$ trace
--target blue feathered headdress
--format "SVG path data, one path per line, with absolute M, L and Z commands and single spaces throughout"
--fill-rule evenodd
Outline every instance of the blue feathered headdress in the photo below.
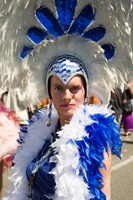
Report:
M 1 5 L 0 12 L 1 16 L 0 25 L 0 34 L 1 40 L 0 44 L 1 52 L 0 57 L 1 87 L 1 91 L 5 90 L 6 88 L 20 86 L 27 93 L 27 101 L 30 106 L 39 100 L 46 97 L 47 93 L 47 89 L 45 85 L 47 78 L 47 69 L 49 65 L 55 58 L 65 54 L 77 58 L 85 65 L 87 78 L 89 87 L 88 96 L 95 94 L 106 104 L 110 98 L 110 91 L 117 86 L 123 88 L 125 80 L 128 78 L 128 74 L 132 73 L 133 69 L 131 53 L 131 26 L 130 22 L 131 2 L 126 2 L 123 0 L 112 1 L 106 0 L 101 1 L 99 0 L 56 0 L 52 1 L 40 0 L 23 0 L 19 1 L 14 0 L 6 1 L 0 0 Z

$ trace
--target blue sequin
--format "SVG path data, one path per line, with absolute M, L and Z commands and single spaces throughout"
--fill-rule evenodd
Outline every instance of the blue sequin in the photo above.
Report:
M 75 13 L 75 9 L 77 4 L 77 0 L 55 0 L 56 8 L 58 12 L 58 18 L 65 32 L 66 31 L 68 30 L 71 23 L 73 19 L 73 17 Z
M 20 58 L 23 59 L 34 49 L 31 45 L 30 47 L 25 46 L 23 49 L 22 54 L 21 52 Z
M 58 36 L 60 36 L 64 34 L 64 33 L 61 27 L 58 22 L 55 18 L 51 11 L 46 7 L 41 7 L 39 8 L 35 11 L 36 15 L 37 18 L 40 23 L 42 24 L 44 28 L 46 28 L 49 33 L 57 37 Z
M 44 39 L 48 34 L 48 33 L 44 31 L 39 28 L 35 27 L 32 27 L 28 29 L 27 33 L 28 37 L 32 40 L 33 43 L 37 44 L 41 42 L 43 39 L 44 41 Z
M 63 54 L 57 57 L 56 58 L 56 59 L 51 62 L 48 67 L 47 74 L 51 73 L 53 71 L 57 73 L 61 74 L 63 69 L 62 66 L 63 62 L 67 60 L 68 59 L 70 61 L 71 65 L 69 64 L 66 69 L 71 71 L 71 73 L 75 73 L 80 71 L 85 72 L 85 73 L 88 77 L 88 74 L 84 65 L 84 63 L 74 56 L 65 54 Z M 79 67 L 75 68 L 77 67 L 73 67 L 73 63 L 75 64 L 76 62 Z M 70 76 L 70 74 L 67 75 Z M 66 68 L 66 65 L 65 66 Z
M 53 35 L 57 37 L 61 36 L 67 33 L 70 34 L 77 33 L 83 35 L 84 38 L 87 38 L 97 42 L 103 38 L 106 33 L 106 29 L 102 25 L 89 30 L 83 34 L 83 33 L 88 26 L 90 26 L 94 19 L 96 15 L 96 8 L 94 8 L 90 5 L 85 6 L 78 15 L 74 21 L 75 13 L 75 12 L 77 4 L 77 0 L 55 0 L 55 4 L 58 15 L 58 21 L 55 17 L 51 11 L 46 7 L 41 6 L 41 7 L 35 10 L 35 15 L 37 19 L 41 24 L 43 28 L 49 32 L 49 34 Z M 27 32 L 27 36 L 30 38 L 32 42 L 36 44 L 42 41 L 48 34 L 47 32 L 40 29 L 36 27 L 30 27 Z M 115 48 L 113 45 L 109 44 L 105 44 L 101 46 L 105 51 L 105 55 L 107 59 L 108 60 L 109 60 L 114 56 L 115 52 Z M 22 52 L 20 56 L 21 59 L 25 58 L 32 49 L 33 51 L 33 47 L 24 47 Z M 72 27 L 71 25 L 72 22 Z
M 92 39 L 90 40 L 97 42 L 103 38 L 106 32 L 106 30 L 103 26 L 99 26 L 99 27 L 94 28 L 84 33 L 83 37 L 88 39 Z
M 83 32 L 87 27 L 94 19 L 96 15 L 96 9 L 93 9 L 91 5 L 87 5 L 80 13 L 77 17 L 72 25 L 72 26 L 69 31 L 68 33 L 70 34 L 75 33 L 82 34 Z
M 80 72 L 84 72 L 83 68 L 81 66 L 81 62 L 80 64 L 78 59 L 77 61 L 78 61 L 76 66 L 75 63 L 72 62 L 72 60 L 66 63 L 66 60 L 64 59 L 62 60 L 60 60 L 50 63 L 54 66 L 49 65 L 52 67 L 49 67 L 49 69 L 47 73 L 48 74 L 50 74 L 52 72 L 57 74 L 61 74 L 60 75 L 64 82 L 65 82 L 73 75 L 71 74 L 75 75 L 75 73 Z
M 104 54 L 107 59 L 108 60 L 109 60 L 114 56 L 115 52 L 115 47 L 113 45 L 109 44 L 105 44 L 101 46 L 105 51 Z

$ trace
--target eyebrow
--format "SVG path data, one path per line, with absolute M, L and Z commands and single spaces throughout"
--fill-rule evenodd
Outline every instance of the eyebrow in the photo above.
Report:
M 62 86 L 62 84 L 60 83 L 52 83 L 53 86 Z M 63 85 L 64 85 L 64 84 L 63 83 Z

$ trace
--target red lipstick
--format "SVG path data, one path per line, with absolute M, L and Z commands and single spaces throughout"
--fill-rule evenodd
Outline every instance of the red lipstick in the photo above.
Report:
M 72 107 L 75 105 L 73 104 L 62 104 L 61 107 L 68 107 L 66 108 Z

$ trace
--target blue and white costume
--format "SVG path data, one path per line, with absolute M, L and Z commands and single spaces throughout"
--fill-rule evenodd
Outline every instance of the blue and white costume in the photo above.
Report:
M 28 197 L 28 185 L 32 169 L 36 166 L 37 161 L 41 158 L 50 147 L 54 148 L 54 152 L 47 158 L 42 163 L 37 172 L 32 192 L 33 196 L 33 200 L 90 200 L 88 199 L 102 200 L 107 199 L 100 189 L 100 185 L 104 184 L 99 169 L 106 167 L 103 163 L 104 157 L 104 151 L 108 152 L 109 148 L 120 157 L 121 144 L 118 127 L 114 120 L 110 108 L 107 108 L 110 98 L 111 91 L 116 87 L 124 88 L 125 81 L 130 78 L 131 73 L 133 73 L 132 43 L 131 30 L 131 23 L 130 13 L 132 9 L 132 2 L 123 0 L 48 0 L 14 0 L 6 1 L 0 0 L 0 12 L 1 16 L 0 25 L 0 39 L 1 37 L 0 47 L 2 51 L 0 55 L 0 72 L 3 76 L 0 79 L 1 90 L 11 87 L 21 87 L 27 98 L 27 106 L 31 108 L 48 95 L 51 99 L 49 92 L 49 78 L 53 75 L 59 78 L 64 85 L 67 85 L 70 80 L 76 75 L 82 75 L 85 81 L 85 90 L 86 103 L 90 96 L 95 94 L 102 102 L 102 106 L 94 105 L 81 105 L 81 108 L 76 111 L 69 124 L 67 124 L 57 133 L 58 137 L 52 144 L 53 138 L 51 134 L 55 132 L 58 121 L 58 116 L 56 112 L 52 107 L 52 103 L 50 99 L 49 111 L 35 115 L 31 121 L 29 126 L 21 131 L 19 143 L 23 144 L 18 150 L 14 159 L 15 166 L 12 168 L 10 196 L 3 199 L 8 200 L 26 200 Z
M 36 114 L 27 128 L 23 129 L 20 133 L 20 143 L 22 143 L 22 147 L 20 147 L 14 159 L 15 165 L 12 170 L 13 175 L 11 178 L 12 183 L 11 188 L 12 194 L 4 199 L 17 200 L 18 198 L 21 200 L 27 199 L 29 178 L 30 174 L 36 163 L 44 154 L 48 149 L 51 144 L 55 147 L 54 153 L 41 164 L 36 176 L 33 189 L 33 200 L 62 199 L 75 199 L 73 200 L 90 199 L 101 200 L 106 198 L 99 188 L 100 184 L 104 184 L 102 181 L 102 176 L 99 171 L 100 167 L 105 167 L 103 163 L 104 155 L 104 149 L 107 153 L 109 147 L 112 153 L 116 153 L 120 158 L 120 154 L 122 145 L 120 138 L 118 126 L 115 122 L 110 109 L 105 106 L 91 105 L 86 105 L 76 112 L 69 125 L 65 125 L 58 133 L 58 137 L 54 143 L 52 143 L 53 138 L 52 134 L 56 128 L 58 120 L 58 116 L 56 112 L 53 111 L 52 118 L 52 123 L 50 127 L 46 127 L 47 116 L 46 111 L 43 113 Z

